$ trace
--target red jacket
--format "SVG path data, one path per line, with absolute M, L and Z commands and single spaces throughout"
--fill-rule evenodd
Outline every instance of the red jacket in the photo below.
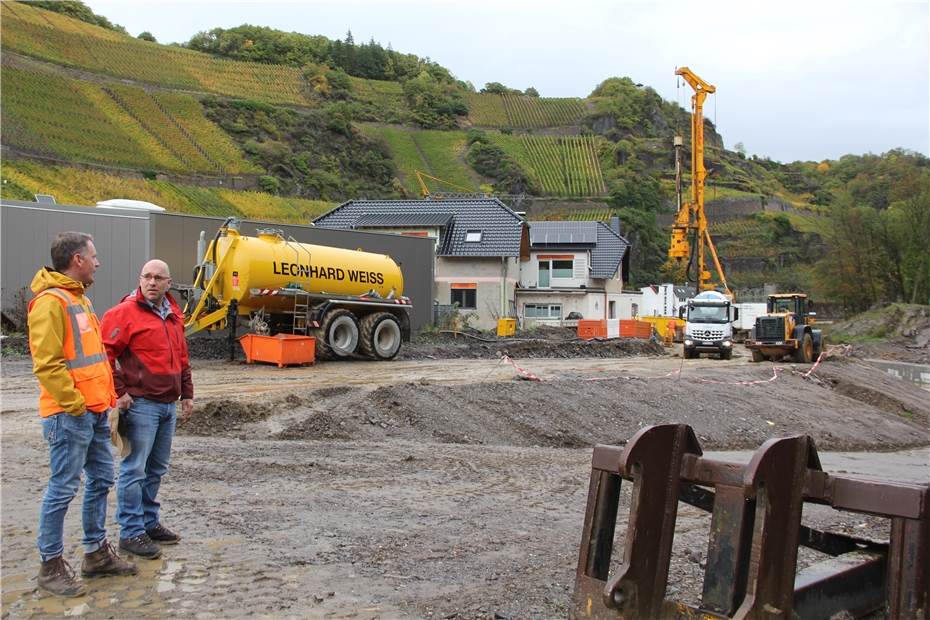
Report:
M 116 392 L 119 397 L 128 392 L 131 396 L 164 402 L 193 398 L 193 388 L 187 343 L 184 334 L 183 315 L 181 309 L 170 294 L 166 294 L 171 310 L 166 319 L 162 320 L 137 288 L 104 314 L 101 326 L 105 345 L 113 373 Z

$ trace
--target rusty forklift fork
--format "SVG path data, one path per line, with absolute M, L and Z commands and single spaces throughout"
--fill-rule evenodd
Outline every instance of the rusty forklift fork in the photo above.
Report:
M 595 448 L 571 614 L 571 618 L 826 618 L 843 611 L 857 617 L 883 610 L 889 618 L 927 618 L 930 587 L 930 485 L 904 484 L 831 475 L 823 472 L 813 440 L 807 435 L 771 439 L 756 451 L 748 465 L 706 459 L 690 425 L 657 425 L 641 429 L 624 448 L 600 445 Z M 679 500 L 712 513 L 701 604 L 697 607 L 665 598 Z M 823 504 L 839 510 L 880 516 L 891 519 L 890 543 L 884 544 L 802 526 L 801 521 L 803 502 Z M 614 575 L 609 574 L 623 478 L 634 484 L 621 564 Z M 832 557 L 796 574 L 798 545 L 809 547 Z

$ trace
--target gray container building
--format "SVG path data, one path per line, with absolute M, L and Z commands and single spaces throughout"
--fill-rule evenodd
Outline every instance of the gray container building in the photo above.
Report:
M 140 268 L 149 258 L 159 258 L 169 263 L 175 283 L 191 283 L 197 259 L 196 246 L 202 230 L 210 241 L 223 222 L 222 218 L 122 209 L 35 203 L 3 199 L 0 203 L 0 283 L 4 321 L 17 323 L 24 303 L 32 297 L 29 285 L 37 270 L 50 264 L 49 250 L 51 242 L 59 232 L 73 230 L 92 234 L 101 264 L 89 294 L 99 316 L 137 286 Z M 390 255 L 401 267 L 404 278 L 404 294 L 412 300 L 411 328 L 415 331 L 432 322 L 434 247 L 433 240 L 398 235 L 338 230 L 244 220 L 239 228 L 244 235 L 254 235 L 257 229 L 272 228 L 300 242 Z

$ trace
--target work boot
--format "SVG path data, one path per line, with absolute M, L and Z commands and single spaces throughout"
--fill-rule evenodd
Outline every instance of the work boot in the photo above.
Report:
M 168 545 L 176 544 L 182 539 L 179 535 L 159 523 L 153 528 L 146 530 L 146 533 L 150 539 L 157 543 Z
M 58 556 L 47 561 L 43 561 L 37 579 L 39 587 L 55 595 L 66 597 L 77 597 L 85 594 L 86 590 L 83 584 L 62 556 Z
M 144 533 L 130 538 L 120 538 L 119 547 L 122 550 L 143 558 L 150 559 L 158 558 L 161 554 L 161 550 L 159 546 L 152 541 L 148 534 Z
M 83 577 L 93 577 L 109 575 L 121 576 L 138 574 L 136 565 L 120 558 L 106 538 L 97 551 L 86 554 L 82 564 L 81 573 Z

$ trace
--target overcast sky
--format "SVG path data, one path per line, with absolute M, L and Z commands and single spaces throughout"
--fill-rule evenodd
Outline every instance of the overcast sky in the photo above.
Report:
M 726 2 L 626 2 L 618 0 L 475 0 L 296 2 L 137 0 L 85 0 L 92 9 L 136 35 L 147 29 L 162 43 L 187 41 L 195 32 L 245 23 L 342 39 L 350 28 L 357 43 L 373 39 L 398 51 L 431 58 L 479 88 L 493 80 L 515 88 L 535 87 L 543 97 L 586 96 L 604 78 L 623 75 L 657 90 L 665 98 L 690 108 L 690 87 L 676 83 L 675 66 L 687 66 L 718 89 L 705 104 L 705 116 L 715 121 L 728 149 L 740 141 L 749 153 L 781 161 L 834 159 L 844 154 L 882 153 L 897 146 L 930 154 L 930 0 L 903 2 L 886 1 Z

